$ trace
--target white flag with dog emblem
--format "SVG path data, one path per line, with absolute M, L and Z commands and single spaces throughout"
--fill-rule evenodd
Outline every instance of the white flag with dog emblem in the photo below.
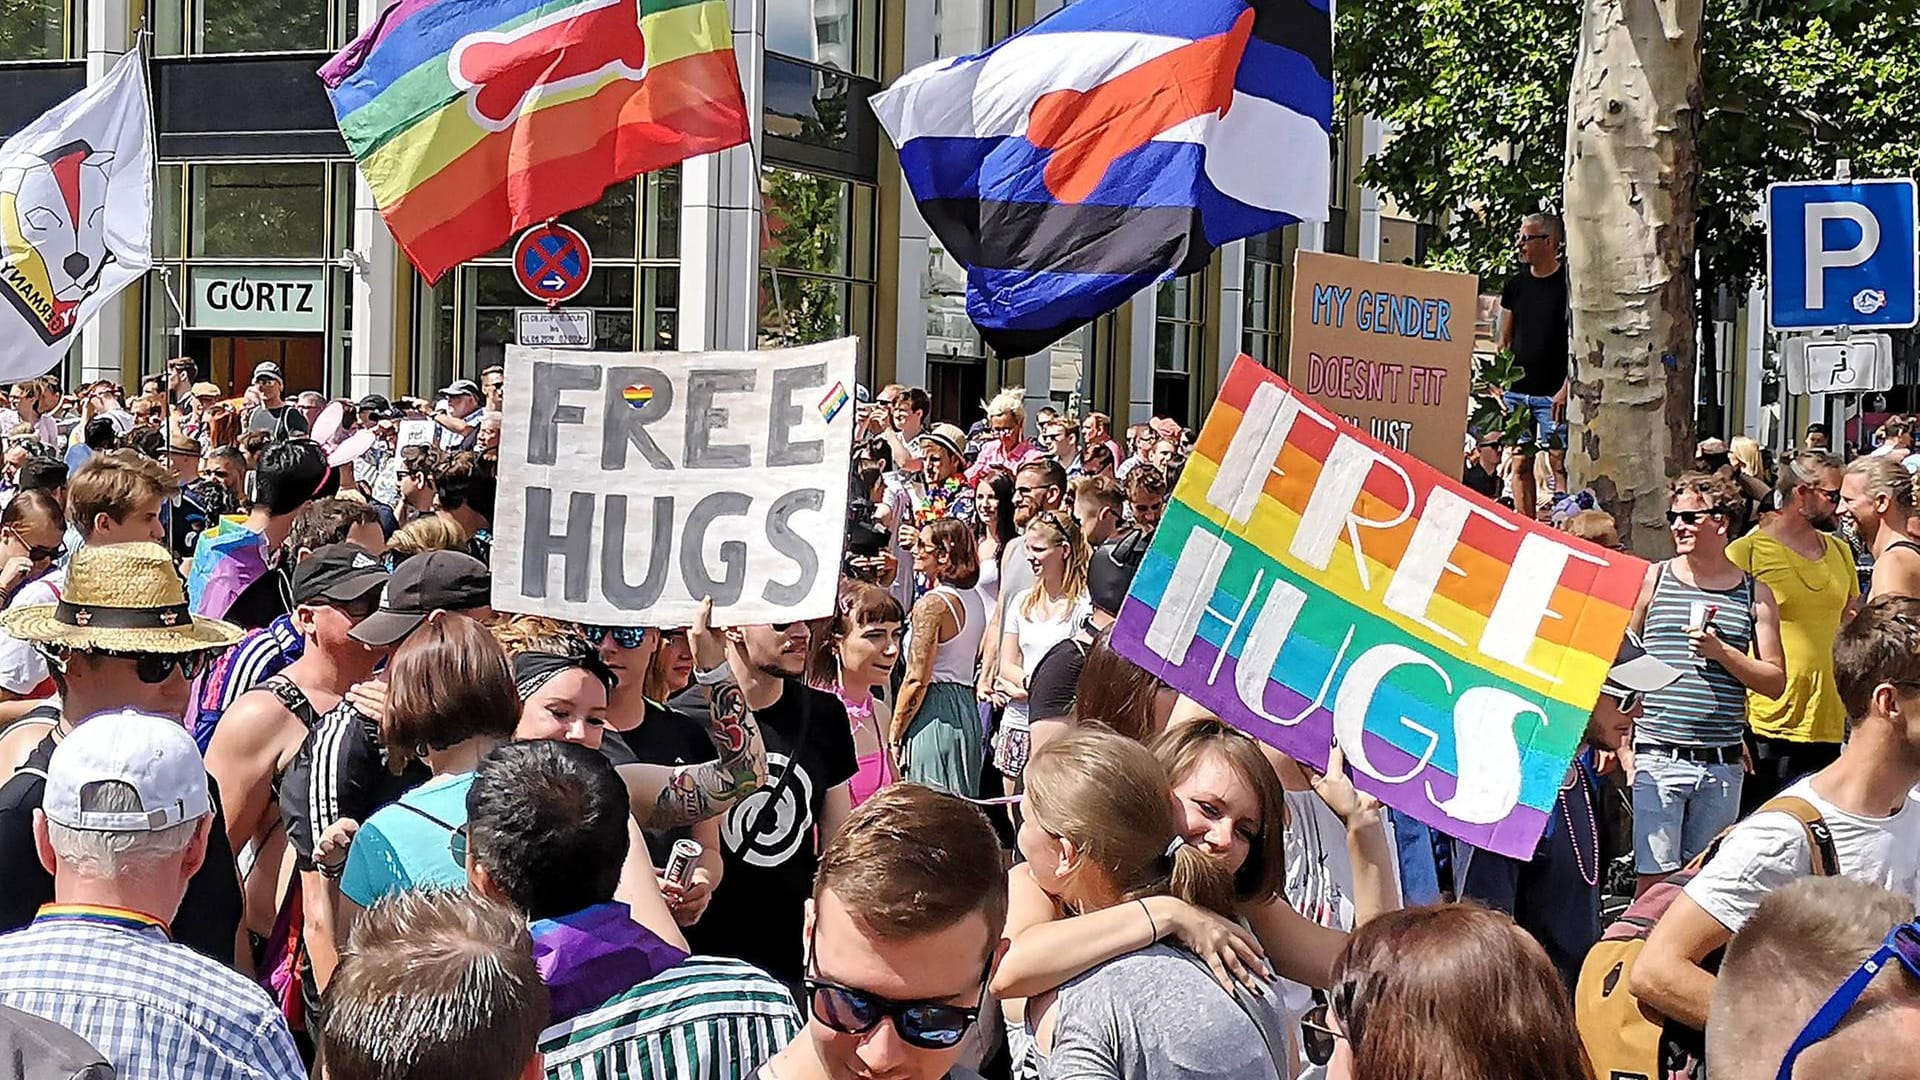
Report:
M 59 104 L 0 145 L 0 313 L 0 381 L 10 382 L 43 374 L 65 357 L 75 333 L 105 302 L 152 267 L 151 237 L 155 155 L 148 91 L 141 58 L 135 50 L 121 57 L 106 78 Z

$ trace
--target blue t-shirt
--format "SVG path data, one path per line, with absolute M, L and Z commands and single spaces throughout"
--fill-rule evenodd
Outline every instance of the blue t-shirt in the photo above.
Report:
M 454 862 L 450 849 L 452 832 L 466 823 L 466 796 L 475 775 L 469 772 L 427 781 L 371 815 L 352 840 L 340 883 L 341 893 L 365 909 L 387 895 L 420 887 L 463 888 L 466 884 L 466 868 Z

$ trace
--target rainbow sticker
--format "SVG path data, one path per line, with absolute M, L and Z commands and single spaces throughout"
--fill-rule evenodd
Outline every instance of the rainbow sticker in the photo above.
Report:
M 650 386 L 639 384 L 627 386 L 623 391 L 622 396 L 631 407 L 640 408 L 651 402 L 654 397 L 654 392 Z
M 850 399 L 843 383 L 837 382 L 819 404 L 818 409 L 822 416 L 830 423 L 835 419 L 848 403 Z

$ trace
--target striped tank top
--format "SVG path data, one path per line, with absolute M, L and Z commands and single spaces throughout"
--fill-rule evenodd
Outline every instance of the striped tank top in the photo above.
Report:
M 1634 742 L 1700 747 L 1728 747 L 1739 743 L 1744 733 L 1747 710 L 1747 690 L 1723 665 L 1701 657 L 1692 647 L 1686 631 L 1694 622 L 1695 607 L 1716 608 L 1712 628 L 1731 650 L 1749 652 L 1754 635 L 1753 576 L 1747 574 L 1739 585 L 1729 590 L 1704 589 L 1682 582 L 1665 563 L 1660 568 L 1642 632 L 1642 643 L 1646 651 L 1682 672 L 1679 679 L 1665 689 L 1646 695 L 1643 717 L 1636 721 Z

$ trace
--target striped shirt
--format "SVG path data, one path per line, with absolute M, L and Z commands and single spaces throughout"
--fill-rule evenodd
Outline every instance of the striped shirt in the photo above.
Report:
M 1720 663 L 1703 658 L 1692 646 L 1687 631 L 1696 624 L 1695 609 L 1717 609 L 1711 623 L 1716 634 L 1733 652 L 1748 653 L 1754 637 L 1754 578 L 1746 574 L 1740 584 L 1729 590 L 1704 589 L 1681 581 L 1668 562 L 1660 568 L 1645 620 L 1642 643 L 1647 652 L 1677 669 L 1681 676 L 1667 688 L 1646 695 L 1644 713 L 1635 723 L 1635 742 L 1692 747 L 1730 747 L 1741 743 L 1747 714 L 1747 689 Z
M 203 677 L 195 697 L 196 712 L 190 724 L 196 741 L 205 753 L 219 721 L 239 697 L 300 659 L 304 652 L 304 640 L 293 624 L 291 615 L 281 615 L 263 628 L 250 631 L 225 653 Z
M 283 1018 L 263 989 L 226 967 L 168 939 L 163 925 L 147 916 L 113 908 L 49 904 L 29 926 L 0 937 L 0 1003 L 67 1027 L 90 1042 L 112 1063 L 120 1080 L 302 1080 L 307 1075 Z
M 758 968 L 733 959 L 697 955 L 607 1001 L 604 1005 L 544 1030 L 539 1045 L 548 1080 L 599 1080 L 617 1077 L 628 1080 L 743 1080 L 801 1032 L 801 1017 L 785 987 Z

